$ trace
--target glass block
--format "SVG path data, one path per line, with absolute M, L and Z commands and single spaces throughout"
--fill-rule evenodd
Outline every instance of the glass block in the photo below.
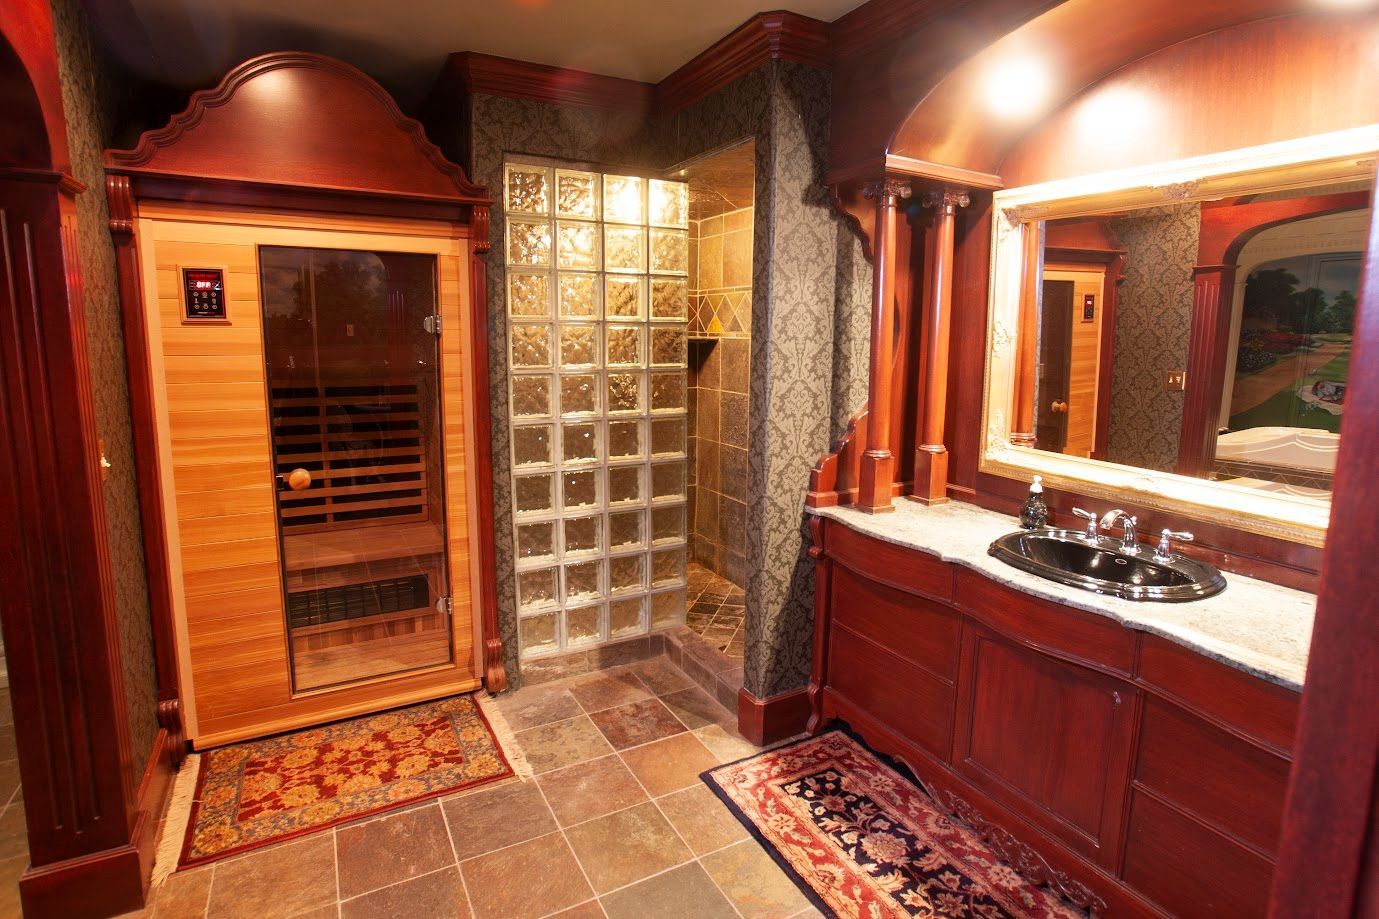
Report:
M 651 316 L 656 319 L 679 319 L 684 320 L 688 318 L 688 281 L 681 279 L 652 279 L 651 284 Z
M 571 217 L 589 219 L 596 219 L 599 214 L 598 174 L 593 173 L 557 170 L 555 174 L 556 192 L 556 213 L 558 217 Z
M 517 212 L 540 215 L 549 214 L 551 202 L 550 187 L 550 170 L 540 167 L 509 164 L 506 169 L 506 209 L 510 212 Z
M 539 475 L 517 476 L 514 482 L 514 512 L 518 515 L 542 514 L 553 512 L 554 508 L 553 492 L 554 478 L 552 474 L 537 474 Z
M 651 610 L 651 628 L 656 629 L 682 624 L 685 618 L 686 601 L 684 591 L 676 590 L 652 595 L 649 599 Z
M 650 385 L 651 395 L 651 410 L 656 411 L 684 411 L 686 404 L 686 373 L 681 371 L 652 372 Z
M 535 417 L 547 416 L 551 414 L 552 377 L 546 373 L 539 375 L 513 375 L 512 380 L 512 401 L 511 410 L 514 418 Z
M 513 448 L 513 466 L 518 467 L 541 465 L 548 465 L 553 462 L 552 449 L 552 425 L 526 425 L 512 428 Z
M 597 553 L 602 550 L 601 529 L 601 518 L 596 516 L 566 519 L 562 523 L 565 555 L 592 553 Z
M 558 613 L 552 612 L 519 620 L 521 633 L 520 650 L 523 655 L 553 650 L 557 647 L 556 634 L 556 625 Z
M 678 499 L 684 497 L 685 491 L 685 465 L 683 460 L 676 460 L 670 462 L 653 464 L 651 468 L 651 493 L 653 500 L 672 498 Z
M 582 470 L 578 471 L 567 471 L 562 474 L 562 505 L 565 510 L 592 509 L 598 505 L 598 470 Z
M 508 233 L 508 262 L 513 265 L 519 265 L 545 267 L 551 265 L 551 234 L 549 222 L 544 220 L 533 220 L 514 217 L 509 217 L 507 225 Z
M 646 268 L 646 231 L 639 227 L 609 226 L 604 227 L 604 264 L 606 270 L 617 272 L 644 272 Z
M 560 361 L 562 367 L 592 366 L 598 362 L 598 327 L 593 325 L 562 324 L 559 331 L 560 349 Z
M 639 224 L 645 222 L 645 213 L 643 203 L 643 194 L 644 182 L 640 177 L 626 176 L 604 175 L 603 218 L 610 222 Z
M 684 547 L 669 549 L 651 553 L 651 578 L 653 586 L 660 586 L 683 585 L 685 580 L 686 552 Z
M 644 512 L 640 510 L 610 513 L 608 517 L 609 527 L 609 549 L 614 550 L 641 546 L 645 544 L 644 527 Z
M 687 362 L 687 331 L 684 325 L 676 324 L 674 325 L 655 325 L 651 327 L 651 361 L 652 365 L 684 367 Z
M 608 426 L 608 459 L 633 458 L 643 456 L 642 437 L 642 425 L 640 421 L 609 421 Z
M 643 625 L 642 612 L 644 602 L 642 598 L 628 598 L 613 601 L 609 603 L 609 624 L 610 638 L 639 634 L 645 630 Z
M 597 605 L 566 610 L 566 645 L 570 647 L 595 643 L 601 638 L 601 617 L 602 607 Z
M 592 561 L 564 566 L 565 586 L 564 601 L 567 605 L 600 599 L 603 595 L 601 574 L 602 562 Z
M 554 530 L 554 523 L 540 523 L 522 524 L 517 527 L 517 559 L 524 560 L 551 558 L 555 557 Z
M 675 230 L 651 229 L 649 233 L 649 262 L 651 272 L 678 274 L 688 273 L 688 235 L 685 231 Z
M 609 467 L 608 472 L 608 481 L 609 485 L 608 500 L 610 505 L 628 503 L 640 503 L 644 501 L 642 484 L 643 466 L 639 464 L 634 466 Z
M 640 413 L 642 409 L 642 372 L 634 373 L 608 373 L 607 378 L 607 410 L 609 414 L 622 413 Z
M 514 269 L 507 274 L 509 315 L 519 318 L 530 318 L 547 319 L 551 317 L 550 283 L 549 275 L 543 272 L 520 271 Z
M 561 385 L 560 396 L 561 415 L 590 414 L 598 412 L 598 374 L 562 374 L 560 380 Z
M 605 314 L 608 319 L 623 318 L 639 319 L 644 317 L 644 293 L 643 282 L 639 279 L 608 277 L 605 284 Z
M 566 423 L 562 425 L 562 459 L 565 464 L 597 461 L 598 457 L 598 446 L 599 434 L 597 422 L 582 422 L 580 423 Z
M 651 537 L 653 542 L 682 541 L 685 537 L 685 511 L 683 505 L 670 506 L 653 508 L 651 512 Z
M 598 319 L 600 314 L 598 297 L 599 289 L 596 275 L 560 273 L 558 277 L 559 305 L 561 318 Z
M 659 455 L 684 454 L 686 449 L 687 426 L 685 418 L 659 418 L 651 420 L 651 435 L 652 453 Z
M 644 586 L 645 554 L 639 553 L 634 555 L 609 558 L 609 590 L 611 594 L 642 590 Z
M 606 326 L 606 359 L 609 366 L 643 366 L 642 347 L 643 325 L 610 325 Z
M 518 605 L 521 613 L 548 607 L 556 604 L 558 600 L 556 577 L 556 568 L 546 568 L 521 572 L 517 576 Z
M 557 266 L 561 268 L 597 270 L 599 266 L 599 241 L 598 224 L 560 221 L 557 226 L 556 247 Z
M 511 363 L 514 368 L 546 368 L 551 366 L 552 350 L 551 346 L 552 326 L 546 323 L 529 324 L 512 323 L 509 330 L 511 355 Z
M 688 222 L 688 187 L 686 183 L 657 180 L 649 180 L 648 187 L 649 222 L 654 225 L 685 228 Z

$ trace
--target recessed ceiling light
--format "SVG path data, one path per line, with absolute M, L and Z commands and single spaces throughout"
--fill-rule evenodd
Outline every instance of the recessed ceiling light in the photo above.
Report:
M 1049 70 L 1044 62 L 1032 57 L 1016 57 L 1007 60 L 996 66 L 990 71 L 985 82 L 986 103 L 996 115 L 1007 118 L 1016 118 L 1036 113 L 1039 108 L 1047 99 L 1051 85 Z
M 1317 5 L 1334 10 L 1361 10 L 1370 8 L 1376 6 L 1376 0 L 1313 0 Z

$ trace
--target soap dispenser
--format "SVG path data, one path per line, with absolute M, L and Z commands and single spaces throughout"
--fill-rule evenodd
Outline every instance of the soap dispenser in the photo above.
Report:
M 1035 475 L 1029 490 L 1029 494 L 1022 506 L 1020 512 L 1020 518 L 1022 527 L 1029 530 L 1038 529 L 1046 526 L 1048 519 L 1048 509 L 1043 499 L 1042 476 Z

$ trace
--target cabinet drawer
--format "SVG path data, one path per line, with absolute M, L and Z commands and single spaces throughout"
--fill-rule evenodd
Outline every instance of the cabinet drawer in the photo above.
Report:
M 826 532 L 825 552 L 840 564 L 863 576 L 880 583 L 940 600 L 951 600 L 953 593 L 953 566 L 930 554 L 868 537 L 830 521 Z
M 968 569 L 959 569 L 956 579 L 956 602 L 964 610 L 1005 634 L 1092 665 L 1126 674 L 1132 673 L 1135 649 L 1135 635 L 1131 630 L 1108 618 L 1041 599 L 1006 587 Z
M 942 761 L 949 759 L 954 694 L 954 688 L 835 622 L 831 629 L 827 685 Z
M 1143 681 L 1176 697 L 1198 710 L 1283 751 L 1291 751 L 1294 740 L 1300 695 L 1292 690 L 1263 680 L 1209 659 L 1196 652 L 1153 635 L 1145 634 L 1140 650 L 1140 673 Z
M 1126 844 L 1123 880 L 1170 913 L 1185 919 L 1208 919 L 1262 917 L 1266 915 L 1273 870 L 1271 863 L 1226 837 L 1217 834 L 1139 790 L 1133 795 Z
M 1268 853 L 1274 852 L 1278 841 L 1289 769 L 1288 761 L 1227 733 L 1170 704 L 1151 697 L 1145 702 L 1136 780 L 1173 803 Z
M 831 581 L 831 599 L 834 621 L 949 682 L 955 681 L 959 653 L 960 619 L 956 611 L 927 599 L 877 583 L 841 567 L 835 567 Z

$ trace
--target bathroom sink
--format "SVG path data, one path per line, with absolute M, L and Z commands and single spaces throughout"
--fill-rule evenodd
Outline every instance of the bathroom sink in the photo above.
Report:
M 1134 555 L 1124 551 L 1119 540 L 1102 537 L 1088 539 L 1081 531 L 1062 529 L 1041 529 L 1011 533 L 995 540 L 988 549 L 990 555 L 1008 564 L 1047 579 L 1089 591 L 1134 600 L 1176 602 L 1195 600 L 1215 595 L 1225 588 L 1226 583 L 1220 572 L 1211 565 L 1173 554 L 1165 558 L 1157 555 L 1152 546 L 1142 545 Z

